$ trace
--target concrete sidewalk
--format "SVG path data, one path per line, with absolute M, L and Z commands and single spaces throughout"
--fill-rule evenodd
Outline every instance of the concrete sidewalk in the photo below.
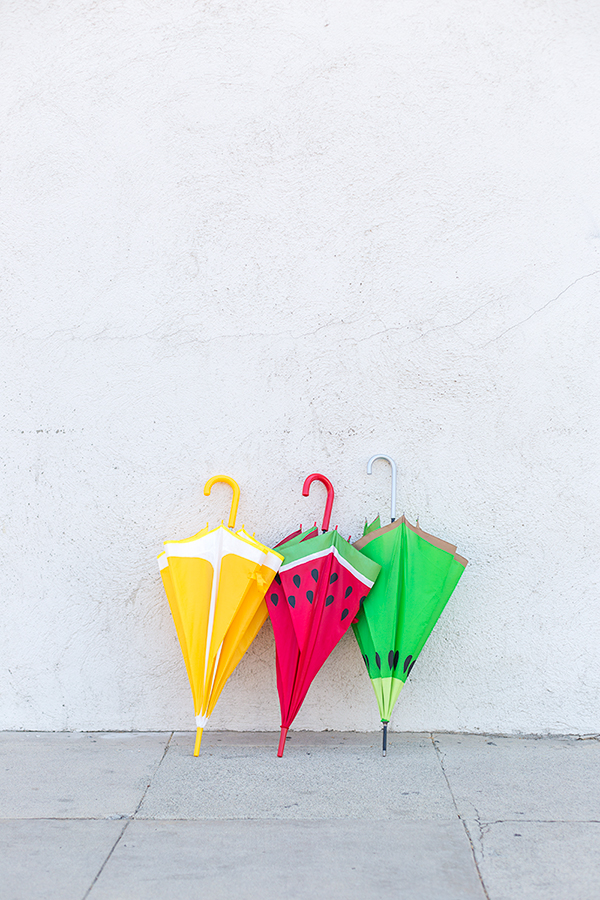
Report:
M 457 734 L 390 734 L 388 756 L 382 759 L 379 734 L 292 732 L 283 759 L 276 759 L 277 734 L 206 733 L 199 759 L 192 758 L 192 733 L 0 733 L 0 895 L 3 900 L 159 900 L 233 900 L 406 898 L 412 900 L 588 900 L 600 895 L 600 739 L 568 737 L 505 737 Z

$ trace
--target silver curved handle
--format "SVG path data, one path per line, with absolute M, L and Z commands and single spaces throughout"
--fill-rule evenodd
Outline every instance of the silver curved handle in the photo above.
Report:
M 394 522 L 396 517 L 396 501 L 397 479 L 397 469 L 395 461 L 390 456 L 383 454 L 374 454 L 369 460 L 367 464 L 367 474 L 372 474 L 372 465 L 374 461 L 381 458 L 389 462 L 392 470 L 391 501 L 391 521 Z

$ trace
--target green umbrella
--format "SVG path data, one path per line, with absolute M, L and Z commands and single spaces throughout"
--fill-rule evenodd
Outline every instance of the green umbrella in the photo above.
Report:
M 380 574 L 353 622 L 353 629 L 374 688 L 384 729 L 383 752 L 385 756 L 387 741 L 387 724 L 404 683 L 464 570 L 468 561 L 457 555 L 455 546 L 425 532 L 418 526 L 411 525 L 404 516 L 394 521 L 392 514 L 392 523 L 381 528 L 379 517 L 365 527 L 365 534 L 353 546 L 382 567 Z M 374 456 L 369 462 L 369 472 L 372 463 Z

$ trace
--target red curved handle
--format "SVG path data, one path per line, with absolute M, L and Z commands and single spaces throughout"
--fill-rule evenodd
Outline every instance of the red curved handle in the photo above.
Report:
M 327 492 L 327 497 L 322 526 L 322 531 L 327 531 L 329 527 L 333 503 L 334 497 L 334 489 L 329 479 L 321 474 L 315 473 L 308 476 L 305 480 L 302 491 L 303 496 L 309 496 L 310 487 L 314 481 L 320 481 L 325 485 Z

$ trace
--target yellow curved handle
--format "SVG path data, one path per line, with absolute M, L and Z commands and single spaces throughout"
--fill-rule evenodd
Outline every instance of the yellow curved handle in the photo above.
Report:
M 233 490 L 233 495 L 231 509 L 227 526 L 234 529 L 240 495 L 240 489 L 236 481 L 229 476 L 223 475 L 219 475 L 213 477 L 207 481 L 204 487 L 204 495 L 209 496 L 212 488 L 215 483 L 222 482 L 231 486 Z

